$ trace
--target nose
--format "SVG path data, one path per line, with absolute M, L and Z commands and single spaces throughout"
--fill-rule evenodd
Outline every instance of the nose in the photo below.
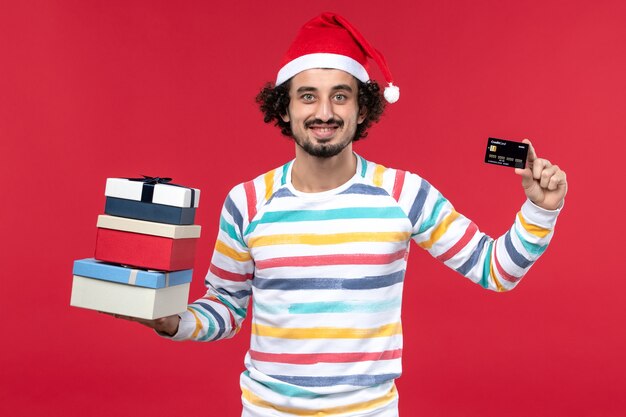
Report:
M 326 98 L 327 99 L 319 99 L 315 117 L 320 120 L 325 122 L 331 120 L 333 117 L 333 112 L 332 103 L 330 99 Z

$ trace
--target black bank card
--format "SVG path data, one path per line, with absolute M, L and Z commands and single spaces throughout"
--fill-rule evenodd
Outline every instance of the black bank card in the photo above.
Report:
M 528 144 L 524 143 L 495 138 L 488 138 L 488 142 L 485 157 L 485 162 L 487 163 L 510 167 L 523 169 L 525 167 L 528 151 Z

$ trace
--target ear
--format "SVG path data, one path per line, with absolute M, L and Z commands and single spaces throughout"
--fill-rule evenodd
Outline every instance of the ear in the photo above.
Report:
M 289 123 L 290 121 L 290 117 L 288 111 L 288 109 L 285 113 L 280 116 L 282 120 L 286 123 Z
M 361 124 L 364 121 L 367 116 L 368 112 L 367 108 L 363 107 L 359 109 L 359 112 L 357 120 L 357 124 Z

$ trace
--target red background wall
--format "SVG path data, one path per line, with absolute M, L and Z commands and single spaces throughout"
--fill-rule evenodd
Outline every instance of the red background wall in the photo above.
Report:
M 533 140 L 538 152 L 566 169 L 571 186 L 552 246 L 516 290 L 506 294 L 490 293 L 453 273 L 414 246 L 406 279 L 404 314 L 405 349 L 404 374 L 398 382 L 403 416 L 621 416 L 626 414 L 626 352 L 623 255 L 624 165 L 626 69 L 626 3 L 619 1 L 465 1 L 337 2 L 73 1 L 4 1 L 0 3 L 0 64 L 1 288 L 0 414 L 10 416 L 165 416 L 180 415 L 239 416 L 240 408 L 238 378 L 248 341 L 249 325 L 234 339 L 213 344 L 171 343 L 139 325 L 69 306 L 72 260 L 93 256 L 96 217 L 103 212 L 105 178 L 115 176 L 160 175 L 203 190 L 197 221 L 203 228 L 190 297 L 203 295 L 203 277 L 209 263 L 222 200 L 233 185 L 281 164 L 293 156 L 293 145 L 270 126 L 264 125 L 253 99 L 261 84 L 274 78 L 279 58 L 302 23 L 322 11 L 331 9 L 348 17 L 386 57 L 403 95 L 355 151 L 380 163 L 420 173 L 434 184 L 463 212 L 494 237 L 507 230 L 524 198 L 517 178 L 511 170 L 482 163 L 487 136 Z

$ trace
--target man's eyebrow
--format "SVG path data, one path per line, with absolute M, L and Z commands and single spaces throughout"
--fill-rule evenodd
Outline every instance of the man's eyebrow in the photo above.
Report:
M 296 91 L 298 92 L 296 93 L 309 92 L 313 92 L 318 90 L 314 87 L 306 86 L 301 86 L 303 87 L 299 87 Z
M 333 86 L 331 90 L 334 91 L 339 91 L 341 90 L 349 92 L 353 92 L 353 91 L 352 87 L 346 84 L 338 84 L 340 85 Z M 299 87 L 296 91 L 298 93 L 309 92 L 313 92 L 317 91 L 317 88 L 310 86 L 301 86 L 303 87 Z
M 337 85 L 332 88 L 333 91 L 342 90 L 344 90 L 348 92 L 352 92 L 353 91 L 352 87 L 346 84 L 339 84 L 341 85 Z

